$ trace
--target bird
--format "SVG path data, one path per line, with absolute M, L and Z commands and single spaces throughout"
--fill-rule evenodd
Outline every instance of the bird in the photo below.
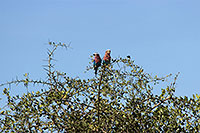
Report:
M 103 64 L 106 65 L 110 64 L 111 60 L 111 55 L 110 57 L 111 50 L 109 49 L 107 50 L 106 50 L 103 60 Z
M 101 65 L 101 59 L 99 54 L 97 53 L 92 54 L 94 55 L 93 64 L 94 69 L 95 71 L 95 75 L 97 75 L 98 66 L 99 68 Z

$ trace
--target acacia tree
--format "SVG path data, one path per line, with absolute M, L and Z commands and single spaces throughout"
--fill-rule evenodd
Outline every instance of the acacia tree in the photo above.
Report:
M 99 71 L 98 76 L 87 79 L 72 78 L 64 73 L 56 70 L 52 62 L 54 53 L 58 47 L 67 47 L 67 45 L 59 43 L 49 42 L 52 49 L 48 51 L 48 64 L 45 69 L 47 73 L 48 80 L 31 80 L 26 73 L 25 75 L 25 79 L 12 81 L 1 85 L 1 87 L 7 84 L 16 84 L 23 83 L 26 88 L 30 84 L 37 84 L 42 85 L 40 91 L 24 93 L 22 96 L 17 95 L 11 96 L 9 88 L 4 88 L 3 92 L 7 97 L 7 104 L 6 108 L 2 108 L 0 114 L 0 132 L 85 132 L 182 132 L 199 132 L 200 128 L 200 95 L 193 95 L 193 98 L 186 97 L 178 97 L 174 95 L 177 76 L 179 75 L 176 75 L 171 84 L 167 85 L 165 88 L 161 89 L 161 94 L 154 94 L 153 90 L 159 82 L 166 82 L 166 79 L 171 78 L 171 74 L 161 78 L 156 76 L 154 77 L 145 72 L 143 68 L 135 64 L 133 60 L 129 57 L 123 58 L 116 58 L 110 65 L 101 67 Z M 89 67 L 86 69 L 89 70 L 93 68 Z

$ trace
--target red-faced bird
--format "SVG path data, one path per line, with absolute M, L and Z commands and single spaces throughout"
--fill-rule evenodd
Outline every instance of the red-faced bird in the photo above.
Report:
M 103 64 L 107 65 L 110 64 L 111 59 L 110 52 L 111 54 L 111 50 L 109 49 L 107 50 L 106 50 L 103 60 Z
M 101 59 L 99 54 L 97 53 L 92 54 L 94 55 L 93 66 L 94 66 L 95 74 L 96 76 L 98 68 L 100 65 L 101 67 Z

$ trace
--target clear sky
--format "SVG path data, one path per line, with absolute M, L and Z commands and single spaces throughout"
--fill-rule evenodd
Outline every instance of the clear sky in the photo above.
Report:
M 65 72 L 72 77 L 78 76 L 83 77 L 93 76 L 92 71 L 88 74 L 84 74 L 85 69 L 88 64 L 90 55 L 95 52 L 99 52 L 103 58 L 106 49 L 112 49 L 111 55 L 114 57 L 130 55 L 135 61 L 135 63 L 143 67 L 145 71 L 156 75 L 163 76 L 170 73 L 174 74 L 181 72 L 177 82 L 177 87 L 176 94 L 182 96 L 192 96 L 193 93 L 199 93 L 200 73 L 200 64 L 199 60 L 200 54 L 200 0 L 34 0 L 30 1 L 24 0 L 2 0 L 0 3 L 0 47 L 0 83 L 7 82 L 17 77 L 22 78 L 24 73 L 30 73 L 30 77 L 34 79 L 45 78 L 46 76 L 42 66 L 47 63 L 43 61 L 47 56 L 48 40 L 67 43 L 71 42 L 73 49 L 65 50 L 58 50 L 55 58 L 57 58 L 57 69 Z M 26 90 L 20 87 L 16 90 L 12 90 L 14 94 Z

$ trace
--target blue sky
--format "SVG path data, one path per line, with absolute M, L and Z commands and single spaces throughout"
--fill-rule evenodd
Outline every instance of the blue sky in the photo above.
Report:
M 177 82 L 177 87 L 176 94 L 180 96 L 191 96 L 195 93 L 199 93 L 200 73 L 199 69 L 200 65 L 199 59 L 200 55 L 199 51 L 200 47 L 200 0 L 194 0 L 190 1 L 186 0 L 98 0 L 36 0 L 32 1 L 22 0 L 7 0 L 0 2 L 0 57 L 1 61 L 0 70 L 0 83 L 7 82 L 17 77 L 22 78 L 24 73 L 30 73 L 30 77 L 34 79 L 45 78 L 46 76 L 42 66 L 47 63 L 43 61 L 47 56 L 48 40 L 59 42 L 59 41 L 67 43 L 71 42 L 73 49 L 65 50 L 58 50 L 55 56 L 57 60 L 56 65 L 57 69 L 65 72 L 70 76 L 74 77 L 78 76 L 86 78 L 93 75 L 92 71 L 88 74 L 84 74 L 85 69 L 88 64 L 90 55 L 95 52 L 99 52 L 103 58 L 106 49 L 112 49 L 111 55 L 114 57 L 130 55 L 135 61 L 135 63 L 143 67 L 145 71 L 156 75 L 163 76 L 170 73 L 174 74 L 181 72 Z M 19 88 L 12 90 L 14 94 L 21 92 L 25 92 L 25 88 Z

